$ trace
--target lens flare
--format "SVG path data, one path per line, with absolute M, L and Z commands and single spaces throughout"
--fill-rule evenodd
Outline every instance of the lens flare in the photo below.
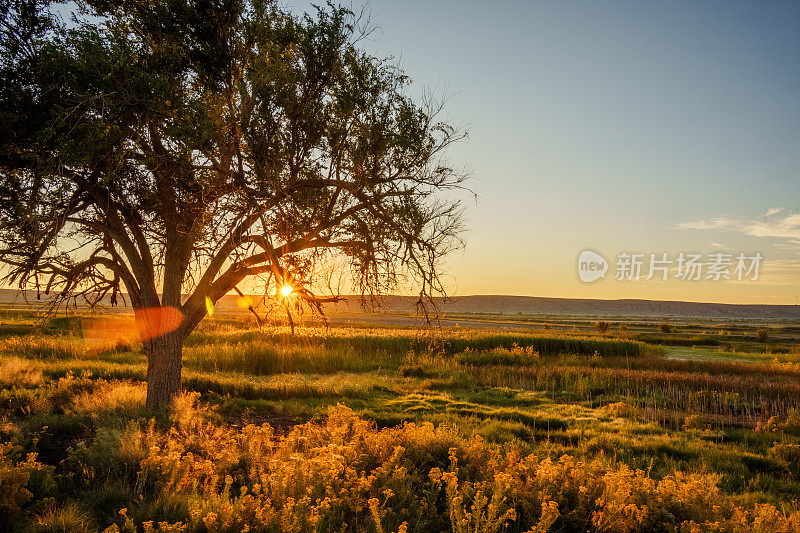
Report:
M 247 309 L 252 306 L 253 306 L 254 302 L 252 298 L 249 296 L 241 296 L 243 297 L 239 297 L 236 301 L 237 306 L 241 309 Z
M 294 288 L 290 285 L 286 285 L 282 286 L 281 291 L 282 296 L 286 297 L 292 294 L 294 290 Z
M 145 340 L 157 337 L 172 332 L 179 328 L 183 320 L 183 313 L 175 307 L 166 306 L 168 307 L 160 307 L 135 310 L 135 320 L 138 327 L 141 340 Z

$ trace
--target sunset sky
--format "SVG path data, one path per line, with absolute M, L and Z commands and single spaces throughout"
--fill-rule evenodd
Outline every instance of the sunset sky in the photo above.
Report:
M 451 288 L 455 294 L 511 294 L 560 297 L 665 299 L 738 303 L 796 303 L 800 290 L 800 2 L 576 2 L 374 1 L 368 7 L 378 27 L 364 45 L 377 56 L 393 55 L 415 82 L 415 91 L 427 90 L 449 97 L 446 117 L 469 128 L 469 140 L 451 152 L 454 163 L 472 168 L 477 202 L 468 201 L 469 232 L 464 252 L 450 259 Z M 680 252 L 762 254 L 759 281 L 615 281 L 615 259 L 620 252 L 668 254 L 674 260 Z M 576 257 L 586 248 L 600 252 L 611 263 L 606 278 L 588 285 L 579 281 Z M 307 9 L 308 4 L 288 3 L 292 8 Z
M 472 170 L 470 186 L 477 196 L 463 195 L 469 227 L 465 249 L 449 258 L 448 289 L 453 295 L 496 294 L 584 298 L 632 298 L 747 303 L 800 304 L 800 2 L 710 2 L 538 1 L 374 0 L 365 7 L 377 29 L 361 44 L 377 57 L 391 56 L 414 80 L 412 92 L 448 98 L 443 118 L 467 128 L 470 138 L 450 151 L 452 163 Z M 730 254 L 734 269 L 738 253 L 763 255 L 758 280 L 706 281 L 706 270 L 698 281 L 675 279 L 674 265 L 667 280 L 646 280 L 650 253 L 676 261 L 681 252 L 699 254 L 705 264 L 711 254 Z M 609 265 L 605 278 L 587 284 L 578 279 L 578 255 L 588 248 L 607 258 Z M 643 253 L 642 280 L 615 280 L 617 255 Z M 311 2 L 289 0 L 285 5 L 299 13 L 312 10 Z

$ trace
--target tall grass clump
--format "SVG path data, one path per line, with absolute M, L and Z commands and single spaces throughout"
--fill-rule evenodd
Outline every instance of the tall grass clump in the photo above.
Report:
M 305 398 L 367 397 L 374 394 L 391 390 L 393 383 L 388 378 L 367 373 L 358 374 L 348 373 L 340 373 L 325 375 L 279 374 L 267 376 L 249 376 L 238 374 L 188 371 L 184 373 L 183 386 L 185 390 L 206 393 L 210 392 L 248 400 L 283 400 Z
M 0 354 L 9 355 L 29 359 L 47 360 L 58 359 L 71 359 L 78 358 L 87 354 L 87 344 L 82 338 L 67 336 L 22 336 L 5 338 L 0 345 Z
M 300 372 L 322 374 L 344 371 L 361 372 L 377 369 L 382 365 L 392 364 L 392 360 L 378 352 L 369 357 L 362 356 L 351 346 L 343 344 L 330 348 L 321 343 L 316 343 L 304 345 L 295 343 L 281 344 L 265 339 L 239 340 L 234 342 L 193 344 L 184 350 L 184 360 L 187 367 L 211 371 L 219 370 L 252 374 L 271 374 Z
M 462 352 L 468 349 L 478 351 L 489 351 L 497 349 L 513 350 L 515 346 L 534 351 L 545 357 L 568 354 L 608 357 L 637 357 L 650 353 L 651 348 L 641 342 L 626 340 L 589 338 L 562 335 L 558 336 L 551 336 L 500 334 L 474 334 L 468 337 L 454 337 L 445 339 L 442 343 L 446 351 L 454 353 Z
M 417 330 L 386 329 L 334 328 L 304 327 L 295 335 L 291 335 L 283 328 L 269 328 L 261 330 L 230 330 L 193 333 L 185 342 L 185 346 L 190 347 L 205 345 L 217 345 L 229 343 L 251 343 L 268 345 L 290 349 L 311 349 L 350 353 L 362 357 L 373 357 L 377 355 L 391 359 L 401 359 L 408 351 L 422 349 L 426 344 L 425 339 Z
M 538 351 L 542 356 L 551 356 L 566 353 L 582 355 L 619 356 L 640 356 L 651 352 L 653 348 L 641 342 L 628 340 L 586 337 L 564 334 L 552 334 L 499 333 L 471 330 L 441 329 L 421 330 L 402 329 L 316 328 L 303 328 L 303 332 L 293 337 L 279 328 L 261 331 L 257 330 L 195 333 L 187 339 L 186 346 L 217 345 L 228 343 L 266 343 L 274 346 L 320 348 L 335 352 L 349 352 L 356 356 L 383 357 L 393 360 L 400 360 L 409 352 L 419 353 L 430 351 L 452 355 L 469 349 L 486 351 L 498 348 L 509 349 L 518 346 Z
M 468 365 L 533 365 L 541 363 L 540 353 L 530 346 L 522 347 L 515 344 L 511 348 L 507 349 L 500 347 L 485 351 L 479 351 L 468 348 L 463 352 L 456 355 L 456 360 L 459 364 Z

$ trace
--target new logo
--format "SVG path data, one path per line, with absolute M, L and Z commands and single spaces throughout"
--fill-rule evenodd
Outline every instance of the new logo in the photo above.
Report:
M 591 250 L 583 250 L 578 257 L 578 275 L 582 282 L 586 283 L 590 283 L 605 277 L 606 272 L 608 271 L 609 265 L 606 259 L 599 254 Z

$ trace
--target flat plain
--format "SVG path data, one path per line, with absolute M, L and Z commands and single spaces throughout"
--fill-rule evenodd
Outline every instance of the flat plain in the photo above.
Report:
M 2 443 L 0 520 L 8 531 L 611 531 L 798 531 L 800 520 L 800 325 L 791 321 L 703 320 L 663 321 L 640 318 L 594 320 L 584 317 L 454 315 L 440 328 L 410 328 L 405 320 L 354 315 L 328 324 L 302 324 L 292 336 L 284 325 L 257 328 L 246 314 L 219 315 L 204 321 L 184 346 L 183 393 L 169 417 L 154 418 L 144 409 L 146 361 L 137 343 L 125 337 L 131 319 L 124 315 L 42 317 L 19 309 L 0 314 L 0 439 Z

